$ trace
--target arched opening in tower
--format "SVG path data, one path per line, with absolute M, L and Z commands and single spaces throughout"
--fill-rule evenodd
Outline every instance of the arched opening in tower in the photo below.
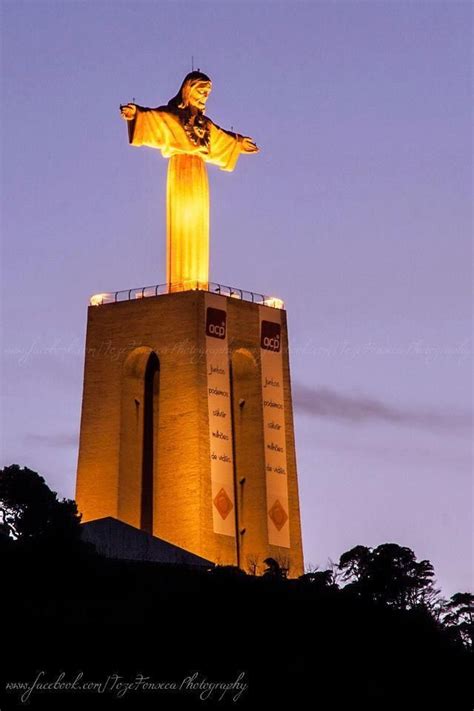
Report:
M 159 362 L 156 354 L 152 352 L 149 357 L 145 371 L 144 382 L 143 415 L 143 436 L 142 459 L 141 505 L 140 528 L 148 533 L 153 534 L 153 481 L 156 455 L 155 438 L 154 434 L 157 426 L 159 401 Z
M 153 533 L 154 491 L 154 473 L 157 469 L 158 446 L 157 446 L 160 391 L 160 363 L 157 355 L 150 347 L 140 347 L 133 350 L 126 359 L 123 367 L 120 424 L 118 519 L 149 533 Z

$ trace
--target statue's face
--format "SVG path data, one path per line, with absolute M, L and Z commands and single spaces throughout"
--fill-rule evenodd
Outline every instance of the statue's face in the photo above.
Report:
M 205 109 L 206 102 L 211 91 L 212 87 L 210 82 L 201 81 L 197 82 L 190 88 L 188 96 L 188 105 L 198 110 L 203 112 Z

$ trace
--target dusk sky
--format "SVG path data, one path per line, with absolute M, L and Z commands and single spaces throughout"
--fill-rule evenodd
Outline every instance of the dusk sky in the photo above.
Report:
M 468 1 L 260 2 L 90 2 L 2 0 L 2 420 L 1 465 L 17 463 L 38 471 L 61 496 L 74 497 L 88 298 L 94 293 L 164 283 L 166 162 L 157 150 L 130 148 L 118 105 L 133 100 L 148 107 L 165 103 L 175 94 L 192 63 L 211 76 L 214 88 L 205 112 L 219 125 L 253 137 L 262 149 L 258 156 L 243 156 L 232 175 L 211 166 L 211 280 L 283 298 L 288 316 L 305 564 L 322 567 L 353 546 L 396 542 L 431 560 L 444 595 L 472 587 L 472 145 L 472 6 Z

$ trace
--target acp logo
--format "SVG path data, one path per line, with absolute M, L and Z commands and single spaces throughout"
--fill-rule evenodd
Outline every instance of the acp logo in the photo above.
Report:
M 275 352 L 280 352 L 281 342 L 281 324 L 262 320 L 261 325 L 261 348 Z
M 226 335 L 226 322 L 227 314 L 224 310 L 208 307 L 206 315 L 206 335 L 216 338 L 225 339 Z

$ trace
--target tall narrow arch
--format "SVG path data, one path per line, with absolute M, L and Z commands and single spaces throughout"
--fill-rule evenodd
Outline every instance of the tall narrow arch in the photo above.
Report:
M 120 519 L 152 534 L 153 528 L 153 489 L 154 475 L 157 465 L 156 433 L 158 425 L 159 405 L 160 366 L 158 356 L 149 347 L 140 347 L 132 351 L 125 360 L 122 373 L 122 386 L 120 420 L 119 486 L 118 513 Z
M 141 503 L 141 515 L 140 528 L 149 533 L 153 534 L 153 509 L 154 493 L 153 489 L 155 462 L 157 454 L 155 442 L 159 405 L 159 359 L 153 351 L 149 356 L 145 372 L 144 387 L 143 440 Z

